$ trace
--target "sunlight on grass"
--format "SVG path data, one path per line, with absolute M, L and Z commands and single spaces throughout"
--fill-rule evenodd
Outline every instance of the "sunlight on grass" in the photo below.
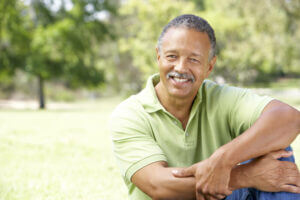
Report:
M 0 160 L 0 199 L 11 200 L 20 199 L 24 200 L 43 199 L 89 199 L 93 200 L 120 199 L 127 199 L 127 192 L 113 158 L 111 150 L 111 144 L 106 125 L 108 117 L 112 109 L 120 101 L 117 99 L 110 99 L 105 101 L 95 102 L 90 103 L 92 107 L 87 106 L 79 107 L 74 110 L 38 111 L 18 111 L 8 110 L 4 112 L 0 112 L 0 149 L 1 153 Z
M 0 111 L 0 195 L 0 199 L 11 200 L 63 200 L 68 199 L 77 200 L 123 200 L 127 199 L 127 191 L 115 162 L 112 154 L 110 137 L 107 128 L 107 123 L 108 117 L 113 108 L 122 100 L 118 98 L 112 98 L 99 101 L 74 103 L 66 109 L 52 109 L 45 111 L 23 110 L 4 110 Z M 300 164 L 300 137 L 293 144 L 298 165 Z M 300 108 L 299 96 L 293 99 L 287 99 L 295 106 Z

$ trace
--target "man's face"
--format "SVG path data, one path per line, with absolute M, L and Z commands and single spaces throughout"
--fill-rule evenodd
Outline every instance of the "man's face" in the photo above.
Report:
M 194 98 L 204 79 L 208 76 L 212 69 L 216 60 L 215 56 L 210 62 L 209 60 L 210 42 L 207 34 L 192 29 L 182 28 L 170 28 L 163 37 L 160 52 L 157 48 L 157 57 L 160 74 L 160 80 L 167 93 L 171 96 L 178 98 L 183 98 L 190 97 Z

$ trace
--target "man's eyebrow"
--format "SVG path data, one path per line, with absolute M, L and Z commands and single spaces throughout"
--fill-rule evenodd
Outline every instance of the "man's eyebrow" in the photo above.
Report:
M 204 57 L 203 54 L 199 53 L 191 53 L 191 56 Z M 165 53 L 178 53 L 178 51 L 173 49 L 171 49 L 164 52 Z
M 178 51 L 176 50 L 171 49 L 169 50 L 168 50 L 164 52 L 165 54 L 170 53 L 178 53 Z M 199 53 L 191 53 L 191 56 L 202 57 L 204 57 L 203 54 Z
M 177 51 L 175 50 L 168 50 L 163 53 L 177 53 Z
M 190 54 L 193 56 L 200 57 L 204 57 L 203 54 L 195 53 Z

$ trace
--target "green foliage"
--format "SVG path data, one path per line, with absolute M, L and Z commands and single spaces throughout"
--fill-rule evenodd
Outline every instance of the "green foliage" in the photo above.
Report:
M 215 30 L 217 39 L 218 59 L 213 76 L 223 76 L 227 81 L 243 83 L 249 83 L 257 81 L 270 81 L 282 76 L 291 76 L 300 77 L 299 45 L 300 39 L 299 16 L 300 10 L 297 3 L 293 6 L 294 2 L 277 0 L 275 1 L 268 0 L 264 1 L 257 0 L 251 1 L 227 0 L 221 1 L 214 0 L 208 1 L 185 1 L 181 0 L 171 1 L 166 1 L 152 0 L 144 1 L 130 0 L 123 5 L 120 11 L 126 30 L 121 33 L 122 37 L 119 41 L 119 49 L 122 54 L 129 54 L 132 58 L 133 65 L 143 72 L 143 80 L 150 74 L 157 72 L 155 49 L 158 37 L 162 29 L 167 23 L 171 19 L 181 14 L 190 13 L 198 15 L 208 20 Z
M 0 73 L 13 74 L 15 69 L 24 66 L 25 62 L 24 61 L 27 55 L 28 48 L 30 40 L 30 33 L 26 31 L 26 27 L 31 26 L 27 22 L 27 17 L 21 15 L 20 11 L 25 7 L 15 0 L 5 0 L 0 2 L 0 63 Z
M 87 87 L 91 88 L 106 83 L 107 90 L 114 90 L 126 94 L 139 91 L 148 76 L 158 71 L 155 51 L 157 40 L 163 27 L 173 18 L 179 15 L 189 13 L 196 14 L 208 20 L 215 30 L 217 38 L 218 59 L 213 74 L 213 78 L 221 76 L 230 82 L 246 83 L 261 82 L 269 82 L 281 77 L 290 77 L 299 78 L 300 74 L 300 27 L 300 9 L 298 1 L 274 0 L 256 0 L 250 1 L 228 0 L 162 0 L 130 0 L 126 1 L 114 0 L 71 0 L 73 6 L 68 8 L 64 3 L 54 9 L 53 1 L 41 0 L 31 0 L 29 4 L 22 0 L 1 0 L 0 7 L 0 89 L 10 85 L 16 69 L 21 69 L 32 75 L 48 81 L 63 80 L 69 88 Z M 98 15 L 110 17 L 99 19 Z M 59 0 L 55 2 L 64 2 Z
M 225 75 L 234 81 L 247 82 L 258 80 L 264 81 L 269 77 L 278 77 L 290 74 L 300 75 L 299 60 L 299 46 L 295 44 L 299 41 L 300 32 L 291 34 L 286 28 L 288 18 L 285 12 L 279 4 L 275 1 L 244 1 L 228 0 L 226 5 L 224 4 L 215 2 L 213 6 L 216 12 L 222 12 L 223 17 L 216 18 L 217 23 L 215 26 L 219 47 L 219 60 L 216 69 L 217 73 Z M 228 26 L 228 23 L 224 23 L 224 19 L 232 22 L 239 21 L 238 26 L 232 27 Z M 298 20 L 295 25 L 300 25 Z
M 57 13 L 54 17 L 50 15 L 54 15 L 44 4 L 40 2 L 34 5 L 37 17 L 35 20 L 37 24 L 33 33 L 31 45 L 31 55 L 26 66 L 26 71 L 42 76 L 45 79 L 62 76 L 66 80 L 68 81 L 70 86 L 74 87 L 78 87 L 82 85 L 90 87 L 95 86 L 104 81 L 103 70 L 99 68 L 96 63 L 97 58 L 97 45 L 106 40 L 111 34 L 106 23 L 99 20 L 93 17 L 94 13 L 102 11 L 98 9 L 106 9 L 100 7 L 96 0 L 91 2 L 85 1 L 74 1 L 74 6 L 70 11 L 62 10 Z M 84 8 L 88 5 L 94 9 L 93 13 L 86 12 Z
M 66 89 L 62 87 L 56 86 L 58 85 L 52 85 L 50 86 L 48 85 L 46 92 L 48 99 L 52 101 L 61 102 L 73 102 L 77 99 L 75 91 L 71 91 Z
M 103 71 L 97 64 L 97 50 L 100 44 L 113 36 L 108 26 L 107 22 L 97 19 L 94 15 L 102 11 L 110 11 L 114 12 L 113 7 L 106 0 L 99 4 L 99 1 L 73 1 L 73 8 L 70 10 L 65 10 L 63 6 L 57 11 L 51 10 L 51 5 L 45 1 L 33 1 L 28 5 L 24 5 L 22 1 L 13 1 L 5 0 L 0 2 L 0 19 L 1 23 L 0 38 L 1 55 L 0 57 L 1 71 L 13 71 L 14 68 L 20 68 L 28 72 L 44 79 L 61 78 L 67 80 L 71 86 L 78 87 L 82 85 L 90 87 L 95 86 L 104 81 L 104 76 Z M 91 7 L 90 11 L 85 10 L 87 6 Z
M 66 9 L 64 1 L 57 1 L 35 0 L 29 1 L 28 5 L 20 0 L 4 0 L 0 2 L 0 47 L 1 51 L 0 58 L 0 73 L 9 74 L 13 75 L 17 68 L 23 70 L 39 79 L 40 88 L 40 104 L 42 109 L 44 102 L 43 84 L 45 80 L 61 79 L 65 81 L 69 88 L 77 88 L 82 86 L 90 88 L 98 86 L 105 81 L 104 72 L 103 68 L 99 64 L 100 57 L 99 50 L 101 44 L 116 37 L 109 26 L 109 18 L 100 19 L 97 15 L 105 13 L 108 15 L 115 15 L 116 1 L 77 0 L 69 1 L 73 3 L 70 9 Z M 52 4 L 62 3 L 59 7 L 54 9 Z
M 195 13 L 195 7 L 193 3 L 185 1 L 171 0 L 159 1 L 161 0 L 152 0 L 146 1 L 130 0 L 120 9 L 120 14 L 124 19 L 123 23 L 128 25 L 126 31 L 122 33 L 122 36 L 119 41 L 119 46 L 121 53 L 130 53 L 133 59 L 133 65 L 140 69 L 143 73 L 145 79 L 148 75 L 158 71 L 156 65 L 156 52 L 155 54 L 156 43 L 162 29 L 168 22 L 170 20 L 178 15 L 186 13 Z

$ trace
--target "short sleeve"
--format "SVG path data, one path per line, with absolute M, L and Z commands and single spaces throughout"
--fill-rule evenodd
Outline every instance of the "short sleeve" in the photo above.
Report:
M 271 101 L 273 100 L 273 98 L 266 96 L 261 96 L 255 93 L 248 89 L 244 89 L 232 87 L 232 95 L 233 99 L 232 104 L 233 102 L 232 108 L 230 111 L 230 117 L 229 115 L 231 130 L 234 135 L 234 137 L 236 137 L 241 134 L 252 126 L 257 119 L 258 119 L 266 105 Z
M 112 140 L 113 144 L 113 151 L 122 174 L 126 182 L 130 181 L 133 174 L 138 170 L 151 163 L 158 161 L 165 161 L 167 160 L 163 152 L 158 145 L 152 136 L 151 128 L 145 116 L 143 116 L 147 113 L 143 113 L 136 104 L 135 107 L 125 104 L 118 106 L 112 114 L 109 121 L 109 126 Z

